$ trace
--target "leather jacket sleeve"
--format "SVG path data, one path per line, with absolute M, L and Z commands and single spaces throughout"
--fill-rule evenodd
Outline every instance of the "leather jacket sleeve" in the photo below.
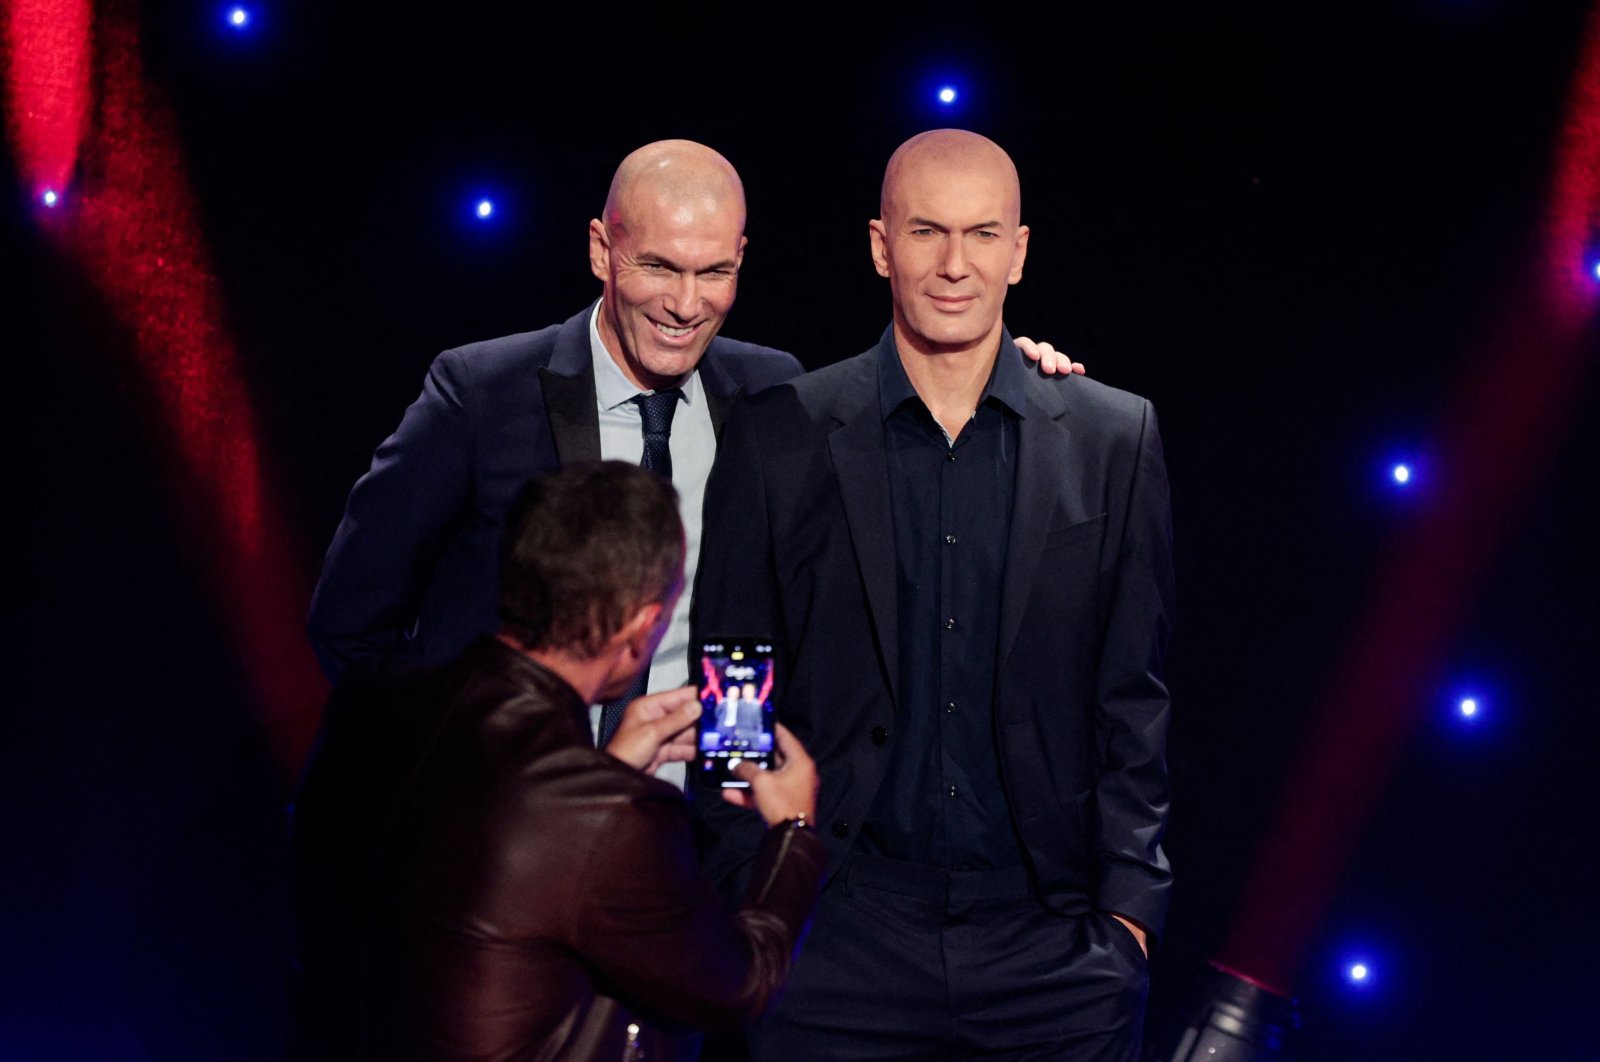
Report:
M 583 871 L 573 932 L 575 949 L 617 996 L 648 1001 L 658 1017 L 698 1028 L 726 1027 L 759 1015 L 788 974 L 797 945 L 815 901 L 826 858 L 822 844 L 812 831 L 783 825 L 765 832 L 750 886 L 738 911 L 730 916 L 708 877 L 700 870 L 683 806 L 676 801 L 650 798 L 619 804 L 604 827 L 608 843 L 597 846 Z

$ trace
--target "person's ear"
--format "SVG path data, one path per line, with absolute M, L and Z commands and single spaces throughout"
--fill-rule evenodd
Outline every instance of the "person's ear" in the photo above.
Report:
M 651 652 L 655 632 L 663 610 L 663 603 L 658 601 L 640 606 L 619 632 L 617 637 L 625 643 L 628 650 L 634 657 L 642 659 Z
M 876 270 L 881 276 L 886 277 L 890 276 L 887 243 L 887 233 L 884 221 L 880 219 L 871 219 L 869 223 L 869 234 L 871 254 Z
M 589 255 L 592 273 L 604 283 L 610 280 L 610 237 L 604 222 L 599 219 L 592 219 L 589 224 Z
M 1028 247 L 1029 228 L 1024 225 L 1018 228 L 1015 241 L 1011 266 L 1008 277 L 1008 284 L 1014 285 L 1021 280 Z

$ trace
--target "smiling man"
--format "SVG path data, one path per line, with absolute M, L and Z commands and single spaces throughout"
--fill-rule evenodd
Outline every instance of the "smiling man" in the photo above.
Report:
M 880 216 L 868 225 L 873 263 L 890 284 L 893 320 L 873 350 L 752 397 L 730 416 L 708 487 L 703 564 L 696 590 L 696 629 L 774 637 L 777 714 L 813 754 L 822 777 L 818 824 L 829 851 L 830 881 L 788 989 L 751 1038 L 756 1059 L 957 1058 L 1127 1060 L 1137 1058 L 1147 980 L 1145 946 L 1163 921 L 1170 875 L 1160 842 L 1168 810 L 1164 750 L 1169 702 L 1161 674 L 1172 606 L 1168 488 L 1155 416 L 1147 400 L 1089 381 L 1061 382 L 1030 372 L 1002 322 L 1007 290 L 1021 279 L 1029 245 L 1015 166 L 998 145 L 969 131 L 939 130 L 919 135 L 897 149 L 885 172 Z M 731 887 L 753 866 L 763 824 L 747 812 L 703 802 L 711 868 Z
M 590 222 L 590 264 L 604 288 L 597 323 L 601 342 L 630 382 L 656 390 L 674 386 L 697 366 L 735 301 L 737 277 L 746 246 L 743 190 L 735 170 L 719 157 L 684 144 L 652 146 L 627 157 L 614 178 L 602 218 Z
M 522 485 L 540 473 L 577 462 L 619 459 L 641 464 L 647 453 L 646 407 L 667 421 L 654 468 L 674 481 L 688 538 L 687 569 L 691 580 L 699 557 L 700 508 L 721 420 L 736 397 L 799 374 L 800 364 L 786 352 L 717 337 L 735 298 L 744 245 L 745 202 L 739 175 L 719 153 L 689 141 L 662 141 L 632 152 L 615 173 L 602 214 L 589 225 L 590 268 L 602 284 L 601 298 L 562 324 L 449 350 L 435 358 L 421 393 L 352 491 L 316 590 L 309 624 L 312 643 L 331 678 L 353 665 L 442 664 L 495 625 L 499 540 L 505 514 Z M 649 668 L 653 690 L 681 686 L 688 676 L 686 594 Z

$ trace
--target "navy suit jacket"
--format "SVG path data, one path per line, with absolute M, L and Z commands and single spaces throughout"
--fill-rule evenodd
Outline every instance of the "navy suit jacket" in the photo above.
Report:
M 393 434 L 377 449 L 370 470 L 356 483 L 326 558 L 311 608 L 308 634 L 326 673 L 334 680 L 353 663 L 436 665 L 452 659 L 480 634 L 495 630 L 500 547 L 505 513 L 529 478 L 569 463 L 601 460 L 598 413 L 589 336 L 589 307 L 562 324 L 448 350 L 435 358 L 421 392 Z M 698 366 L 714 427 L 719 430 L 735 397 L 798 375 L 801 366 L 791 355 L 768 348 L 717 337 Z
M 1032 371 L 1020 431 L 1012 525 L 1002 586 L 994 722 L 1003 784 L 1040 897 L 1067 914 L 1098 908 L 1123 914 L 1159 934 L 1171 876 L 1160 843 L 1168 808 L 1165 744 L 1170 700 L 1161 675 L 1173 604 L 1168 487 L 1155 415 L 1148 401 L 1087 379 L 1047 377 Z M 737 407 L 728 420 L 708 487 L 694 623 L 698 635 L 774 637 L 776 713 L 817 759 L 822 778 L 817 821 L 830 853 L 830 873 L 839 867 L 871 807 L 902 715 L 938 707 L 897 702 L 898 638 L 934 636 L 898 628 L 894 530 L 874 350 L 765 391 Z M 760 819 L 720 801 L 705 800 L 697 809 L 710 841 L 708 867 L 728 885 L 737 883 L 759 845 Z M 1000 357 L 1022 357 L 1006 335 Z

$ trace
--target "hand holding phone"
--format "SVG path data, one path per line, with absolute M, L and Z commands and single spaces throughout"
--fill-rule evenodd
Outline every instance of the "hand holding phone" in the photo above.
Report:
M 666 763 L 692 760 L 696 755 L 694 723 L 702 711 L 693 685 L 639 697 L 629 704 L 617 729 L 604 751 L 649 774 L 653 774 Z
M 814 823 L 819 780 L 814 762 L 798 739 L 783 724 L 775 724 L 777 752 L 782 763 L 777 768 L 762 770 L 750 764 L 741 764 L 733 769 L 733 773 L 748 783 L 749 789 L 725 789 L 723 797 L 738 806 L 755 809 L 769 827 L 803 815 L 807 822 Z

